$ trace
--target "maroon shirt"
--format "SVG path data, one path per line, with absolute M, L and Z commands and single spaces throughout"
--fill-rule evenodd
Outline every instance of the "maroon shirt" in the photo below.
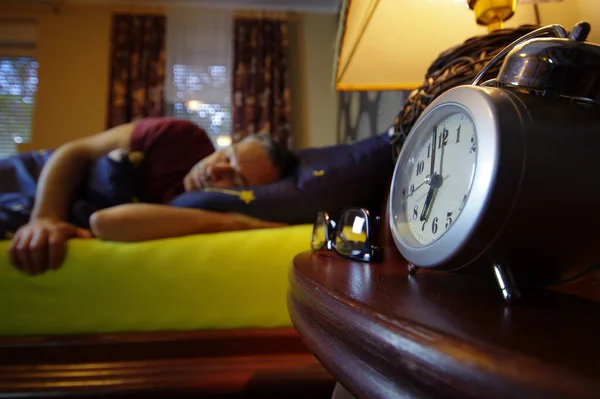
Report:
M 139 169 L 139 174 L 140 200 L 153 203 L 167 203 L 176 196 L 184 192 L 183 179 L 193 166 L 202 159 L 215 151 L 213 144 L 204 130 L 188 120 L 169 118 L 151 117 L 137 121 L 134 126 L 130 146 L 132 153 L 140 151 L 143 155 Z

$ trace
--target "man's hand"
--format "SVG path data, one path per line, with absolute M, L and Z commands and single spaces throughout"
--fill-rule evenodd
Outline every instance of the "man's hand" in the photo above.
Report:
M 66 243 L 69 238 L 91 238 L 92 234 L 89 230 L 83 229 L 66 222 L 62 222 L 52 218 L 39 218 L 21 227 L 14 236 L 8 248 L 9 257 L 12 264 L 18 269 L 30 275 L 36 275 L 44 273 L 49 269 L 58 269 L 63 262 L 66 254 Z

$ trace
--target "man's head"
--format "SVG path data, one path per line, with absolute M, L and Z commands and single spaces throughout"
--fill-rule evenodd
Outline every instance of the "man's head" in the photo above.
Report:
M 295 166 L 295 155 L 274 141 L 267 135 L 253 135 L 229 147 L 217 151 L 197 163 L 184 178 L 184 184 L 186 192 L 193 191 L 201 188 L 212 187 L 222 188 L 255 186 L 268 184 L 276 181 L 288 174 Z

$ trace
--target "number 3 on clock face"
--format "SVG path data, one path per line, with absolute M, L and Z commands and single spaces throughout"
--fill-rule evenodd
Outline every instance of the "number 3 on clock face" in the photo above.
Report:
M 450 229 L 459 216 L 469 196 L 477 161 L 477 137 L 474 125 L 468 114 L 457 107 L 451 106 L 444 111 L 430 114 L 428 120 L 419 124 L 420 129 L 412 131 L 416 136 L 406 142 L 399 161 L 404 163 L 396 173 L 394 180 L 395 193 L 392 193 L 392 201 L 401 206 L 395 206 L 394 223 L 406 223 L 412 235 L 418 244 L 427 245 L 437 240 Z

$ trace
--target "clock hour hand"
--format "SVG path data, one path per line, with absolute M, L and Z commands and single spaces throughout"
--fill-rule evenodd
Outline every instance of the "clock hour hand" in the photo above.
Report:
M 428 177 L 428 181 L 429 179 L 430 188 L 427 194 L 423 208 L 420 217 L 420 221 L 426 221 L 428 220 L 431 208 L 438 190 L 441 186 L 444 179 L 440 174 L 434 174 Z
M 434 125 L 432 135 L 432 145 L 433 147 L 431 155 L 430 173 L 427 179 L 429 182 L 430 188 L 427 194 L 423 208 L 420 217 L 420 221 L 424 221 L 428 220 L 431 208 L 440 185 L 441 181 L 440 182 L 441 175 L 435 173 L 435 160 L 436 156 L 437 134 L 437 126 Z
M 433 202 L 437 193 L 438 188 L 433 186 L 431 186 L 427 194 L 427 196 L 424 203 L 420 217 L 420 221 L 426 221 L 428 220 L 432 205 Z

